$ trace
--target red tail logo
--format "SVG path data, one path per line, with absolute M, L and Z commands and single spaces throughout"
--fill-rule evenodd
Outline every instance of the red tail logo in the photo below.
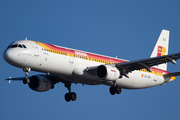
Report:
M 164 56 L 166 53 L 166 48 L 162 46 L 158 46 L 157 54 L 157 58 L 159 56 Z

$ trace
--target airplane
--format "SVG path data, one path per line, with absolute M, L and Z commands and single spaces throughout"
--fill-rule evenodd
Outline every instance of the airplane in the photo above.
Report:
M 77 97 L 76 93 L 71 91 L 71 83 L 86 85 L 105 85 L 110 86 L 109 90 L 111 95 L 120 94 L 123 89 L 142 89 L 165 84 L 175 80 L 176 76 L 180 75 L 180 72 L 171 73 L 167 71 L 167 62 L 172 62 L 170 63 L 177 64 L 175 60 L 180 59 L 180 53 L 172 54 L 168 55 L 169 37 L 169 30 L 162 30 L 155 46 L 150 57 L 150 58 L 132 61 L 102 55 L 84 51 L 59 46 L 26 39 L 16 41 L 10 44 L 4 52 L 3 57 L 6 62 L 18 68 L 22 68 L 25 73 L 25 77 L 10 78 L 5 79 L 9 81 L 13 80 L 16 81 L 21 80 L 24 84 L 28 84 L 29 88 L 35 91 L 40 92 L 49 91 L 47 90 L 53 89 L 55 84 L 61 82 L 68 90 L 64 97 L 67 102 L 72 101 L 76 101 Z M 29 76 L 30 71 L 42 72 L 44 74 Z

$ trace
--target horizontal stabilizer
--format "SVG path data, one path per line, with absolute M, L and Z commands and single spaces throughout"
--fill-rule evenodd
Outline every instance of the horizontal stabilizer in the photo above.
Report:
M 173 72 L 175 73 L 164 74 L 163 76 L 165 77 L 178 76 L 180 75 L 180 72 Z

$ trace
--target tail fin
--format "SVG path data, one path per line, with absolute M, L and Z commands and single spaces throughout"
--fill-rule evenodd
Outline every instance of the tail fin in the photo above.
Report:
M 150 57 L 153 58 L 151 57 L 156 57 L 166 55 L 168 55 L 168 51 L 169 41 L 169 33 L 171 33 L 167 30 L 162 30 L 157 42 L 152 53 Z M 166 71 L 167 69 L 167 63 L 163 63 L 165 64 L 161 64 L 157 66 L 156 67 L 158 68 Z

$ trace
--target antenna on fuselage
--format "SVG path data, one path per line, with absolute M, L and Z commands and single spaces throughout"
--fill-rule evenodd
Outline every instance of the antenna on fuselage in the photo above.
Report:
M 24 39 L 27 40 L 27 37 Z

